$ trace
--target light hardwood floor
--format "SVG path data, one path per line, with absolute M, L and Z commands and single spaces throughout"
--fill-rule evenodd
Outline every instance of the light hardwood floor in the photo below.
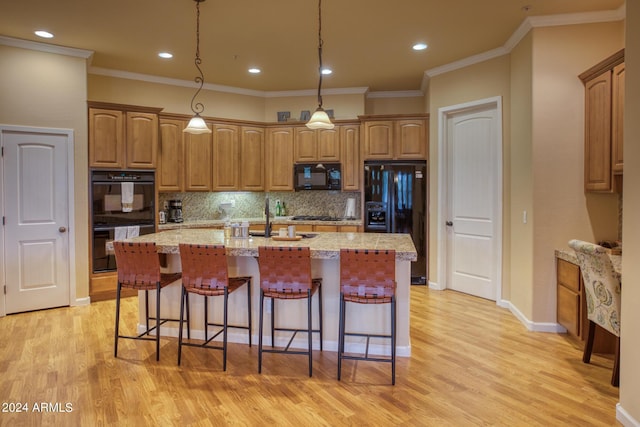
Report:
M 0 399 L 5 410 L 9 402 L 26 404 L 29 412 L 15 413 L 0 412 L 1 426 L 42 425 L 81 426 L 160 426 L 261 425 L 306 426 L 326 425 L 419 426 L 607 426 L 616 425 L 615 410 L 619 392 L 609 384 L 613 358 L 594 354 L 591 364 L 582 364 L 579 344 L 560 334 L 528 332 L 514 316 L 492 302 L 449 291 L 431 291 L 424 287 L 411 287 L 411 323 L 412 357 L 398 358 L 396 386 L 391 386 L 389 364 L 344 361 L 342 382 L 336 381 L 336 353 L 315 351 L 313 378 L 308 377 L 305 356 L 265 355 L 262 375 L 257 373 L 257 347 L 230 344 L 227 373 L 221 371 L 221 352 L 184 347 L 181 367 L 176 366 L 177 339 L 163 339 L 160 362 L 155 362 L 153 342 L 122 340 L 118 360 L 113 357 L 114 301 L 102 301 L 83 307 L 55 309 L 0 317 Z M 136 299 L 128 298 L 123 306 L 123 326 L 130 331 L 137 320 Z M 34 412 L 43 403 L 69 412 Z

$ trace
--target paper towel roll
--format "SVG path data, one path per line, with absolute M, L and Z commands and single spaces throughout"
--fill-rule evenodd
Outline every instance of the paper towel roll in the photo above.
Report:
M 354 213 L 356 212 L 355 207 L 355 198 L 348 198 L 346 204 L 345 212 L 344 216 L 347 218 L 355 218 L 356 214 Z

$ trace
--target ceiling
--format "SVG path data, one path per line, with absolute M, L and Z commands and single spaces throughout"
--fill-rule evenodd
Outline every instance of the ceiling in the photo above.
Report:
M 334 71 L 323 79 L 323 87 L 336 89 L 366 87 L 371 91 L 408 91 L 420 89 L 425 72 L 503 46 L 528 16 L 617 10 L 625 0 L 323 0 L 322 8 L 323 63 Z M 91 67 L 192 81 L 196 74 L 194 63 L 196 35 L 196 2 L 192 0 L 0 0 L 0 35 L 92 51 Z M 259 91 L 307 90 L 317 88 L 318 74 L 318 0 L 207 0 L 201 3 L 200 53 L 206 83 Z M 44 29 L 56 35 L 49 42 L 32 34 L 37 29 Z M 428 43 L 428 49 L 417 52 L 410 48 L 416 42 Z M 156 55 L 162 51 L 173 52 L 174 58 L 166 61 Z M 254 76 L 246 71 L 251 67 L 259 67 L 263 72 Z

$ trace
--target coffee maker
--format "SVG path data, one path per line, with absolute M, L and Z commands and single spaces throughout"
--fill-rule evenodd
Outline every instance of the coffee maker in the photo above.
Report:
M 173 200 L 169 200 L 169 210 L 168 221 L 176 223 L 183 223 L 182 208 L 182 201 L 178 199 Z

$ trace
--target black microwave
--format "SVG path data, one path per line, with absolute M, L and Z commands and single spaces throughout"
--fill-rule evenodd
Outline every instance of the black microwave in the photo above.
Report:
M 294 164 L 294 188 L 296 191 L 307 190 L 341 190 L 341 163 L 306 163 L 304 164 Z

